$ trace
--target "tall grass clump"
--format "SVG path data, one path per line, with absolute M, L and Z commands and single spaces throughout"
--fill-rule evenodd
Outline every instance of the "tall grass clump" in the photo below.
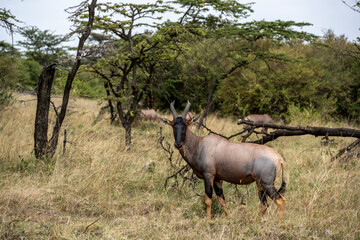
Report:
M 64 155 L 61 134 L 57 153 L 52 160 L 46 161 L 36 160 L 33 156 L 33 133 L 36 101 L 16 102 L 10 107 L 5 107 L 0 117 L 0 239 L 168 239 L 356 239 L 360 237 L 359 200 L 360 179 L 359 159 L 353 159 L 346 162 L 331 161 L 331 157 L 341 148 L 346 146 L 354 139 L 336 138 L 332 144 L 323 146 L 320 138 L 309 136 L 280 138 L 268 144 L 283 155 L 285 159 L 288 188 L 285 197 L 287 202 L 283 222 L 276 222 L 276 204 L 271 204 L 267 214 L 261 219 L 257 216 L 259 202 L 255 185 L 239 186 L 237 190 L 233 185 L 224 182 L 224 192 L 231 216 L 226 218 L 215 198 L 213 208 L 213 220 L 205 222 L 204 188 L 201 180 L 192 185 L 179 179 L 179 185 L 174 184 L 175 180 L 170 178 L 168 187 L 164 188 L 165 179 L 176 171 L 168 161 L 168 156 L 157 142 L 160 126 L 166 142 L 173 144 L 172 129 L 157 122 L 138 122 L 134 125 L 133 136 L 133 145 L 130 151 L 126 151 L 123 128 L 115 125 L 110 125 L 108 116 L 94 122 L 101 106 L 98 102 L 84 99 L 71 99 L 64 127 L 67 131 L 67 143 Z M 346 123 L 325 121 L 313 113 L 294 109 L 291 115 L 290 125 L 325 125 L 329 127 L 349 127 Z M 230 135 L 241 130 L 235 120 L 211 115 L 206 123 L 211 129 L 224 135 Z M 174 149 L 173 160 L 180 166 L 186 164 Z M 34 96 L 15 94 L 18 100 L 33 100 Z M 208 134 L 203 130 L 197 133 L 203 136 Z M 171 118 L 170 114 L 159 114 L 163 117 Z M 59 104 L 58 99 L 54 98 L 55 104 Z M 53 114 L 50 121 L 56 118 Z

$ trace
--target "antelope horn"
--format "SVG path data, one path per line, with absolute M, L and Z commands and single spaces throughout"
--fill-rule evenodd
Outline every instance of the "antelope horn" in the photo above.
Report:
M 176 119 L 178 115 L 174 107 L 175 99 L 172 103 L 171 101 L 170 108 L 173 115 L 173 119 Z
M 191 104 L 188 99 L 187 103 L 186 108 L 185 106 L 184 112 L 183 112 L 181 117 L 184 119 L 186 119 L 186 116 L 190 108 Z

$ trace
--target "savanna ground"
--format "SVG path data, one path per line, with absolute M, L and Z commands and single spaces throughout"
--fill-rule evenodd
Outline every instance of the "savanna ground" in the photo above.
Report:
M 96 100 L 72 99 L 65 124 L 69 141 L 64 156 L 61 135 L 58 150 L 54 158 L 48 162 L 36 161 L 33 155 L 33 136 L 36 101 L 17 102 L 0 112 L 0 239 L 360 239 L 360 170 L 359 158 L 343 163 L 331 161 L 331 157 L 355 139 L 335 138 L 333 145 L 321 146 L 321 139 L 310 136 L 280 138 L 268 144 L 284 156 L 286 167 L 287 189 L 285 196 L 287 202 L 283 222 L 276 221 L 276 207 L 273 203 L 263 218 L 257 217 L 259 202 L 255 185 L 237 187 L 244 194 L 246 206 L 241 204 L 241 200 L 233 185 L 224 183 L 224 191 L 231 217 L 226 217 L 214 197 L 212 221 L 206 222 L 204 199 L 195 194 L 204 192 L 202 182 L 198 181 L 195 191 L 187 185 L 181 187 L 172 187 L 173 180 L 169 181 L 168 189 L 164 189 L 165 178 L 175 172 L 158 142 L 159 127 L 163 127 L 163 133 L 169 143 L 173 143 L 172 133 L 169 127 L 154 122 L 137 123 L 133 129 L 133 142 L 132 149 L 126 153 L 124 145 L 124 130 L 118 126 L 110 126 L 108 116 L 95 122 L 100 106 Z M 293 108 L 290 125 L 305 125 L 336 127 L 359 127 L 341 122 L 323 122 L 316 112 L 310 110 L 301 112 Z M 229 135 L 241 130 L 234 119 L 225 119 L 212 115 L 207 121 L 207 126 L 225 135 Z M 15 94 L 17 100 L 35 100 L 35 96 Z M 170 113 L 161 115 L 170 118 Z M 180 158 L 176 151 L 175 159 Z M 206 131 L 199 134 L 207 135 Z M 59 99 L 53 99 L 59 104 Z

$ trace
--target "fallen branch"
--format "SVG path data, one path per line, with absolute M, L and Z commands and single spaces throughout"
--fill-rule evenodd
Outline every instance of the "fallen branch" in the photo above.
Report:
M 261 139 L 254 141 L 250 141 L 253 143 L 264 144 L 268 142 L 276 139 L 283 136 L 290 136 L 309 135 L 307 134 L 314 135 L 315 137 L 322 136 L 326 136 L 326 137 L 330 136 L 349 137 L 360 138 L 360 130 L 356 129 L 346 128 L 337 128 L 317 127 L 313 127 L 309 126 L 305 127 L 302 126 L 294 127 L 284 125 L 272 124 L 260 124 L 250 121 L 245 120 L 241 120 L 236 124 L 244 124 L 256 127 L 279 129 L 280 130 L 274 131 L 264 135 Z

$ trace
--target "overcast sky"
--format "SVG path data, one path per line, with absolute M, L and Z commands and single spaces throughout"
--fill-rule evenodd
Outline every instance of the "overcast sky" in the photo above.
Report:
M 251 1 L 240 1 L 243 2 L 254 2 L 253 8 L 254 12 L 247 20 L 287 20 L 293 20 L 299 22 L 310 22 L 313 26 L 303 28 L 303 30 L 321 36 L 329 29 L 333 30 L 337 36 L 343 34 L 351 41 L 360 36 L 360 13 L 353 11 L 340 0 L 255 0 Z M 0 0 L 0 7 L 5 8 L 10 10 L 12 14 L 27 25 L 36 26 L 42 30 L 50 30 L 57 34 L 64 34 L 69 33 L 70 24 L 67 19 L 68 14 L 63 9 L 75 5 L 82 0 Z M 11 39 L 4 29 L 0 29 L 0 39 L 11 43 Z M 135 3 L 152 1 L 140 0 L 136 0 L 132 1 L 128 0 L 126 2 L 131 2 Z M 20 35 L 15 35 L 15 42 L 21 39 Z M 346 0 L 350 5 L 356 0 Z M 119 2 L 125 2 L 124 0 L 119 0 Z

